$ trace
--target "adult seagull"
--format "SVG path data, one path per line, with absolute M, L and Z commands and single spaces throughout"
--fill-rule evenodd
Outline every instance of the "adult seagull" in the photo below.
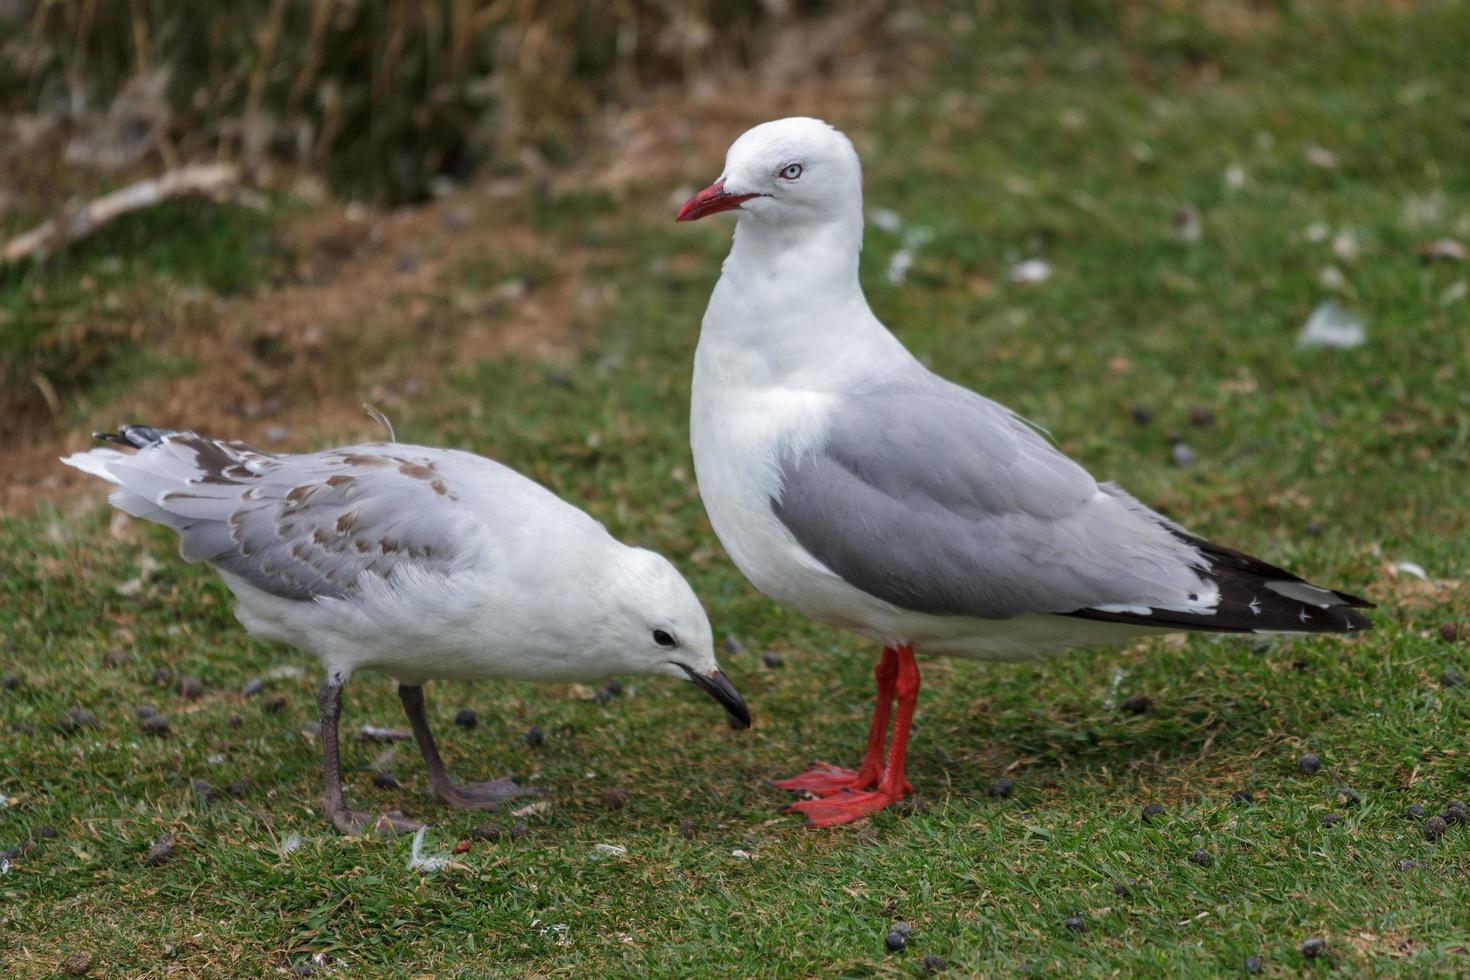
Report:
M 1369 628 L 1364 599 L 1314 585 L 1261 560 L 1198 538 L 1110 483 L 1099 483 L 1011 410 L 931 373 L 873 316 L 858 280 L 863 225 L 860 163 L 848 138 L 820 119 L 792 118 L 761 124 L 740 136 L 728 151 L 723 175 L 680 208 L 679 222 L 732 210 L 738 219 L 733 244 L 705 314 L 694 366 L 690 435 L 699 489 L 714 529 L 737 566 L 765 594 L 806 614 L 881 642 L 875 709 L 862 764 L 854 771 L 823 763 L 775 785 L 818 797 L 791 805 L 816 826 L 849 823 L 903 798 L 907 740 L 920 682 L 913 651 L 978 659 L 1019 659 L 1065 648 L 1112 643 L 1145 633 L 1190 630 L 1233 632 L 1348 632 Z M 894 700 L 898 709 L 885 763 L 884 742 Z
M 118 510 L 178 530 L 183 557 L 212 564 L 238 599 L 237 616 L 249 632 L 317 654 L 327 672 L 318 694 L 324 756 L 325 809 L 343 833 L 408 831 L 422 826 L 396 812 L 378 815 L 347 809 L 342 792 L 338 738 L 343 686 L 358 669 L 394 677 L 434 791 L 452 807 L 489 808 L 526 791 L 508 779 L 457 786 L 446 773 L 427 721 L 422 685 L 429 679 L 503 678 L 538 681 L 596 680 L 618 672 L 685 677 L 721 703 L 741 728 L 750 725 L 747 706 L 716 663 L 709 622 L 694 593 L 672 564 L 653 552 L 620 544 L 594 519 L 506 466 L 466 452 L 393 443 L 358 445 L 303 455 L 277 455 L 191 433 L 130 425 L 97 437 L 137 452 L 100 448 L 66 457 L 63 462 L 117 485 L 109 500 Z

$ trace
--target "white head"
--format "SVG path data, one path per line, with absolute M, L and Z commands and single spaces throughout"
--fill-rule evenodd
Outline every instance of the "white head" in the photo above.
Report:
M 750 715 L 743 699 L 721 671 L 714 654 L 712 630 L 706 614 L 688 582 L 666 558 L 645 549 L 621 547 L 605 578 L 604 611 L 600 640 L 604 650 L 622 671 L 638 674 L 663 674 L 691 681 L 724 706 L 739 727 L 749 727 Z
M 784 227 L 841 223 L 862 227 L 861 165 L 849 138 L 824 121 L 805 117 L 793 117 L 760 124 L 741 135 L 729 148 L 721 178 L 685 203 L 678 213 L 677 221 L 689 221 L 723 211 L 736 210 L 737 216 L 754 224 L 776 223 Z

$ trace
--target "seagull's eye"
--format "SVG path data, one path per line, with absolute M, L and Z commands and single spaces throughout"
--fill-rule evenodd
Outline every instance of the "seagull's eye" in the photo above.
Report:
M 778 174 L 781 179 L 793 181 L 799 178 L 803 172 L 803 166 L 799 163 L 792 163 L 783 168 Z
M 654 642 L 661 647 L 668 648 L 672 648 L 677 645 L 673 636 L 665 630 L 659 629 L 655 629 L 652 634 Z

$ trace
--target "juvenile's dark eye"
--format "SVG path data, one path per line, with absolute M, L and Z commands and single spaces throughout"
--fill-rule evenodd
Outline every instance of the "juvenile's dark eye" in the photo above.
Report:
M 798 163 L 792 163 L 783 168 L 778 175 L 782 179 L 794 181 L 802 175 L 803 171 L 802 165 Z
M 668 648 L 672 648 L 676 646 L 676 642 L 673 636 L 669 633 L 661 629 L 655 629 L 652 635 L 655 643 L 662 647 Z

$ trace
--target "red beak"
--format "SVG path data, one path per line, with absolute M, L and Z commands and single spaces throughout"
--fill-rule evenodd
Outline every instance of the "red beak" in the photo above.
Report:
M 707 187 L 686 201 L 676 216 L 676 222 L 693 221 L 715 213 L 737 209 L 743 202 L 761 195 L 755 194 L 729 194 L 724 191 L 724 183 L 723 179 Z

